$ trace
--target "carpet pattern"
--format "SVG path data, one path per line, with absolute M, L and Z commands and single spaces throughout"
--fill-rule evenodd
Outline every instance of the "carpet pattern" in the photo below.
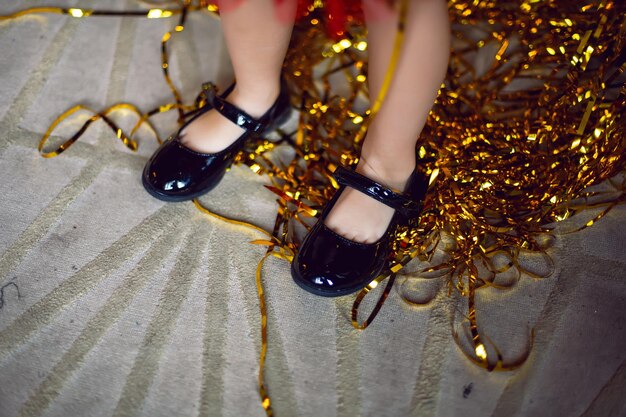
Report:
M 77 19 L 54 15 L 38 15 L 0 24 L 0 288 L 0 416 L 263 416 L 256 385 L 261 326 L 253 272 L 265 248 L 249 244 L 259 234 L 203 216 L 189 203 L 165 204 L 150 197 L 140 185 L 140 171 L 157 144 L 148 132 L 141 132 L 139 151 L 131 153 L 102 124 L 95 125 L 77 144 L 56 159 L 41 159 L 35 147 L 48 126 L 62 111 L 79 102 L 98 109 L 127 100 L 146 110 L 172 100 L 160 70 L 160 38 L 174 23 L 170 20 L 96 17 Z M 409 307 L 394 291 L 373 324 L 363 332 L 354 331 L 348 319 L 353 297 L 329 299 L 309 295 L 292 283 L 287 262 L 270 258 L 263 269 L 268 305 L 269 350 L 267 364 L 267 383 L 277 417 L 432 416 L 626 416 L 626 208 L 621 206 L 592 227 L 576 234 L 561 234 L 549 252 L 556 262 L 556 273 L 542 281 L 524 277 L 511 292 L 480 291 L 477 297 L 480 324 L 508 357 L 522 355 L 530 327 L 536 331 L 531 355 L 521 369 L 491 374 L 471 364 L 454 343 L 450 322 L 461 300 L 448 296 L 441 282 L 435 284 L 436 297 L 426 307 Z M 186 31 L 173 40 L 171 76 L 187 101 L 192 100 L 204 80 L 228 84 L 231 72 L 218 21 L 207 14 L 192 13 Z M 245 167 L 234 167 L 214 191 L 200 200 L 210 209 L 271 229 L 276 211 L 275 196 L 262 186 L 267 182 Z M 155 123 L 163 136 L 176 127 L 175 114 L 159 116 Z M 131 0 L 110 0 L 105 8 L 132 9 L 142 6 Z M 21 9 L 25 2 L 10 0 L 0 4 L 0 15 Z M 55 0 L 53 5 L 99 7 L 102 2 Z M 80 124 L 72 123 L 55 132 L 61 137 Z

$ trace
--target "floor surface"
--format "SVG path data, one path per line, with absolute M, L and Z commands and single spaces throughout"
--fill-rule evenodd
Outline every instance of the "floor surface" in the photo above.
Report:
M 78 102 L 99 109 L 117 102 L 130 101 L 145 110 L 171 100 L 161 74 L 159 40 L 174 22 L 170 20 L 96 17 L 76 19 L 55 15 L 38 15 L 0 24 L 0 284 L 3 288 L 0 312 L 0 416 L 263 416 L 256 385 L 261 328 L 253 273 L 265 248 L 249 244 L 258 234 L 202 216 L 190 203 L 166 204 L 149 197 L 140 184 L 140 171 L 157 144 L 148 132 L 141 134 L 139 152 L 131 153 L 102 125 L 95 126 L 76 144 L 58 158 L 43 159 L 36 146 L 48 126 L 60 113 Z M 528 362 L 515 371 L 489 373 L 468 361 L 453 340 L 450 321 L 458 302 L 441 291 L 429 305 L 417 308 L 406 305 L 394 291 L 372 326 L 361 333 L 353 329 L 348 319 L 353 297 L 330 299 L 310 296 L 292 283 L 287 262 L 270 257 L 263 269 L 269 313 L 268 385 L 276 417 L 454 416 L 626 416 L 626 208 L 622 205 L 588 230 L 559 237 L 550 252 L 557 266 L 554 275 L 541 281 L 523 277 L 513 291 L 481 294 L 477 299 L 481 324 L 509 359 L 523 354 L 530 328 L 534 328 L 534 342 Z M 218 21 L 206 14 L 192 14 L 185 35 L 174 43 L 171 72 L 187 101 L 193 98 L 203 80 L 228 83 L 230 73 Z M 275 197 L 262 186 L 266 181 L 245 167 L 235 167 L 203 202 L 213 210 L 272 228 L 276 209 Z M 157 127 L 163 135 L 176 126 L 173 116 L 158 117 Z M 12 0 L 0 4 L 0 15 L 24 7 L 24 2 Z M 106 8 L 141 8 L 130 0 L 111 0 Z M 55 0 L 46 4 L 75 5 L 79 1 Z M 61 128 L 59 136 L 77 126 Z M 81 6 L 102 4 L 87 0 Z

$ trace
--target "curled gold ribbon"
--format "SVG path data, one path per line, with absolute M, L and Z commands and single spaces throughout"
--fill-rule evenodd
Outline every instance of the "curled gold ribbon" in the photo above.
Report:
M 392 273 L 389 277 L 386 285 L 374 308 L 366 320 L 360 323 L 358 320 L 358 314 L 360 305 L 365 296 L 373 289 L 375 288 L 388 277 L 385 276 L 378 277 L 357 294 L 355 301 L 354 301 L 351 313 L 351 322 L 354 328 L 359 330 L 363 330 L 371 324 L 389 295 L 396 278 L 396 273 Z
M 406 24 L 406 20 L 409 2 L 408 0 L 401 0 L 399 3 L 399 13 L 397 27 L 393 45 L 393 49 L 383 82 L 377 97 L 371 107 L 369 117 L 362 125 L 354 139 L 355 143 L 361 142 L 367 131 L 368 126 L 379 110 L 386 96 L 392 79 L 396 69 L 398 60 L 402 49 Z M 359 324 L 357 319 L 359 307 L 363 298 L 385 278 L 383 277 L 378 277 L 358 293 L 353 305 L 351 315 L 351 321 L 354 328 L 361 330 L 366 329 L 374 319 L 382 307 L 388 296 L 396 277 L 395 272 L 390 275 L 386 286 L 369 317 L 363 323 Z
M 625 4 L 609 0 L 580 5 L 555 2 L 490 3 L 449 0 L 449 10 L 453 21 L 454 43 L 448 76 L 422 134 L 425 139 L 417 150 L 431 184 L 422 215 L 409 227 L 397 233 L 392 266 L 357 295 L 350 318 L 355 329 L 367 328 L 387 298 L 398 273 L 414 258 L 431 263 L 417 274 L 447 279 L 449 293 L 456 291 L 467 300 L 467 333 L 452 332 L 455 341 L 470 361 L 488 370 L 513 369 L 523 363 L 532 345 L 532 331 L 526 354 L 519 361 L 505 362 L 505 356 L 478 325 L 475 293 L 482 288 L 508 290 L 524 275 L 539 279 L 550 275 L 554 265 L 541 236 L 550 236 L 555 223 L 594 209 L 601 211 L 571 233 L 589 227 L 626 200 L 626 126 L 621 109 L 626 108 L 626 91 L 622 82 L 626 65 L 620 57 L 626 43 Z M 261 270 L 270 255 L 290 262 L 300 243 L 292 229 L 295 222 L 307 227 L 307 221 L 316 216 L 338 186 L 330 175 L 338 164 L 353 164 L 359 160 L 358 146 L 387 91 L 400 52 L 404 25 L 399 25 L 382 90 L 369 110 L 363 110 L 359 100 L 365 95 L 366 63 L 362 53 L 368 48 L 361 29 L 356 27 L 342 40 L 330 42 L 320 28 L 324 20 L 320 2 L 313 2 L 294 32 L 294 46 L 288 51 L 284 72 L 300 114 L 296 132 L 281 132 L 278 142 L 259 138 L 235 157 L 235 164 L 245 164 L 257 174 L 267 176 L 273 184 L 267 188 L 279 197 L 276 223 L 271 233 L 257 226 L 218 215 L 194 201 L 198 210 L 221 221 L 260 232 L 264 237 L 250 242 L 268 247 L 256 270 L 256 281 L 262 317 L 259 392 L 266 414 L 273 414 L 264 378 L 267 345 L 267 318 Z M 177 24 L 161 38 L 162 72 L 175 101 L 145 113 L 125 102 L 99 112 L 79 106 L 67 110 L 50 126 L 38 147 L 42 156 L 53 157 L 68 149 L 95 121 L 103 120 L 128 149 L 136 150 L 135 133 L 145 122 L 159 139 L 149 119 L 154 115 L 176 109 L 179 122 L 206 104 L 201 92 L 194 104 L 185 107 L 168 73 L 169 40 L 185 28 L 187 13 L 198 10 L 217 12 L 217 8 L 205 1 L 182 0 L 176 8 L 126 12 L 51 7 L 26 9 L 0 19 L 7 20 L 34 13 L 58 13 L 77 17 L 96 16 L 179 17 Z M 43 150 L 58 125 L 82 110 L 92 114 L 79 130 L 54 151 Z M 390 277 L 368 319 L 359 323 L 359 309 L 367 293 Z M 111 118 L 116 111 L 129 111 L 140 117 L 128 135 Z M 540 273 L 526 269 L 521 258 L 530 253 L 545 257 L 546 272 Z M 471 61 L 488 46 L 493 47 L 493 63 L 479 72 Z M 295 158 L 289 162 L 277 161 L 268 153 L 283 143 L 295 150 Z M 331 79 L 340 75 L 348 81 L 349 91 L 338 94 Z M 584 191 L 588 187 L 606 179 L 613 189 L 608 191 Z M 399 1 L 400 21 L 404 21 L 408 0 Z M 467 337 L 473 352 L 467 352 L 460 337 Z M 509 282 L 501 283 L 499 275 L 510 272 Z M 514 82 L 524 81 L 529 85 L 521 89 Z

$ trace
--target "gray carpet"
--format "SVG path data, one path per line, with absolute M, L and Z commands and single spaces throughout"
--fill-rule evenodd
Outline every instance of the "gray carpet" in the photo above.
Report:
M 247 243 L 261 235 L 201 215 L 191 204 L 163 204 L 143 191 L 138 174 L 157 144 L 148 131 L 141 131 L 139 152 L 131 153 L 100 123 L 59 158 L 40 158 L 36 148 L 42 133 L 60 112 L 79 102 L 99 110 L 116 102 L 129 101 L 146 110 L 171 100 L 161 75 L 159 40 L 174 21 L 99 17 L 79 19 L 43 14 L 0 24 L 0 286 L 4 286 L 0 314 L 0 416 L 263 416 L 256 385 L 261 327 L 253 272 L 265 248 Z M 264 268 L 269 314 L 268 386 L 277 417 L 392 416 L 626 416 L 626 222 L 626 207 L 621 206 L 588 230 L 559 236 L 550 253 L 556 262 L 556 273 L 542 281 L 524 277 L 511 292 L 482 292 L 478 298 L 479 324 L 501 348 L 507 360 L 522 356 L 530 327 L 535 329 L 534 345 L 528 361 L 518 370 L 491 374 L 470 363 L 453 341 L 450 321 L 465 301 L 449 298 L 440 284 L 435 299 L 424 307 L 409 307 L 394 290 L 374 324 L 362 333 L 353 329 L 348 318 L 353 298 L 327 299 L 306 294 L 292 283 L 287 262 L 270 257 Z M 187 30 L 173 41 L 172 76 L 188 101 L 193 98 L 203 80 L 228 83 L 230 71 L 217 20 L 206 14 L 192 14 Z M 244 167 L 235 167 L 203 202 L 215 211 L 251 221 L 269 230 L 273 224 L 276 208 L 275 197 L 262 186 L 266 181 Z M 157 127 L 163 136 L 176 127 L 174 115 L 158 116 Z M 141 5 L 129 0 L 107 1 L 106 8 L 136 9 Z M 27 2 L 3 0 L 0 15 L 25 7 Z M 57 131 L 59 137 L 76 129 L 76 122 Z M 79 1 L 55 0 L 46 4 L 71 5 Z M 103 2 L 83 1 L 80 6 L 103 6 Z

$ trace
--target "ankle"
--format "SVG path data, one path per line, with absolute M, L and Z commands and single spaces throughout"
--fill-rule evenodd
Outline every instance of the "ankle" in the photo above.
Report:
M 407 181 L 415 169 L 416 161 L 415 156 L 415 152 L 412 148 L 410 151 L 393 153 L 385 152 L 376 152 L 366 148 L 364 145 L 356 171 L 363 174 L 384 185 L 400 191 L 404 190 Z
M 244 110 L 253 117 L 258 118 L 264 115 L 276 100 L 280 92 L 280 86 L 267 83 L 266 84 L 252 88 L 242 87 L 238 84 L 228 97 L 228 101 Z

